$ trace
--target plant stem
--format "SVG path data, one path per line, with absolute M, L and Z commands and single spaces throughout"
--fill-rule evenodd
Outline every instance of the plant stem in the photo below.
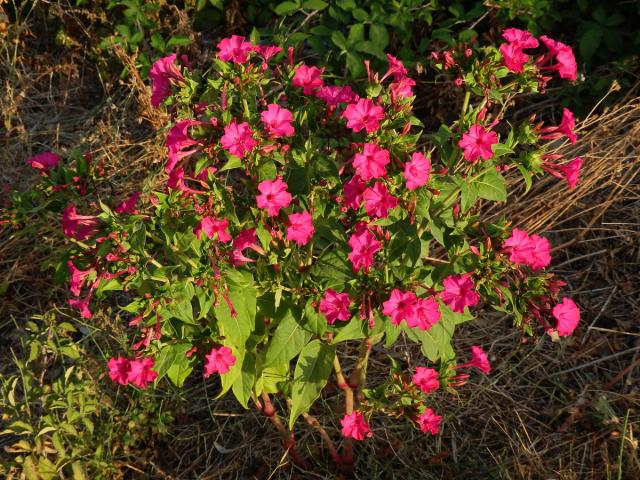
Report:
M 315 429 L 321 436 L 325 442 L 329 451 L 330 455 L 334 462 L 338 466 L 342 466 L 342 459 L 335 447 L 334 443 L 325 429 L 323 428 L 315 417 L 307 413 L 302 413 L 303 416 L 309 425 Z

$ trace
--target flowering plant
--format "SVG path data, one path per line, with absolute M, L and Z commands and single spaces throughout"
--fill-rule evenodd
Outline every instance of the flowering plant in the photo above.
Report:
M 513 315 L 515 325 L 530 335 L 545 331 L 555 339 L 573 333 L 581 315 L 571 298 L 558 299 L 561 283 L 545 270 L 552 260 L 549 240 L 511 227 L 507 220 L 487 224 L 481 216 L 485 203 L 508 201 L 504 174 L 515 166 L 529 188 L 534 178 L 547 172 L 576 186 L 581 159 L 561 164 L 558 156 L 544 153 L 550 142 L 565 137 L 575 142 L 573 114 L 565 109 L 559 126 L 546 126 L 530 118 L 516 124 L 507 121 L 508 108 L 518 94 L 543 91 L 555 71 L 563 78 L 576 79 L 575 64 L 570 47 L 542 36 L 546 51 L 536 54 L 540 43 L 526 31 L 511 29 L 504 32 L 505 45 L 472 50 L 466 46 L 432 54 L 437 70 L 457 72 L 456 84 L 465 91 L 458 120 L 425 135 L 412 111 L 415 84 L 400 61 L 389 55 L 389 69 L 381 76 L 367 66 L 368 84 L 362 93 L 348 85 L 330 84 L 321 68 L 294 63 L 293 54 L 274 46 L 254 45 L 237 36 L 222 40 L 209 68 L 197 71 L 174 55 L 159 60 L 151 70 L 153 104 L 166 109 L 172 119 L 166 137 L 167 156 L 163 186 L 129 193 L 111 206 L 99 200 L 83 178 L 98 175 L 99 167 L 79 156 L 75 168 L 56 155 L 32 159 L 31 164 L 43 173 L 45 196 L 65 194 L 61 225 L 71 247 L 64 261 L 70 273 L 71 305 L 90 319 L 93 303 L 119 290 L 118 308 L 128 316 L 132 339 L 129 352 L 108 361 L 108 374 L 115 383 L 143 388 L 166 377 L 180 387 L 195 369 L 220 382 L 220 396 L 231 390 L 241 405 L 255 404 L 280 431 L 285 446 L 297 459 L 293 431 L 300 416 L 323 435 L 334 461 L 348 468 L 353 461 L 352 441 L 372 436 L 370 419 L 375 412 L 409 420 L 425 433 L 438 434 L 442 417 L 429 405 L 434 392 L 462 387 L 473 367 L 486 375 L 492 370 L 486 352 L 472 345 L 467 362 L 459 363 L 451 341 L 457 326 L 489 307 Z M 425 365 L 407 373 L 392 359 L 388 378 L 381 385 L 366 384 L 367 363 L 374 345 L 390 346 L 402 336 L 420 345 Z M 310 410 L 330 381 L 345 393 L 341 425 L 345 450 L 341 453 Z M 288 421 L 284 424 L 274 406 L 273 395 L 287 399 Z M 345 356 L 352 353 L 354 342 L 360 343 L 354 364 L 346 365 Z

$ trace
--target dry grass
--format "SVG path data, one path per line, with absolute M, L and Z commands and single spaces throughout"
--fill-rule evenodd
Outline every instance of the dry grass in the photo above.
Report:
M 491 315 L 463 327 L 455 341 L 460 352 L 475 344 L 484 344 L 489 350 L 495 369 L 489 377 L 477 377 L 455 397 L 440 396 L 437 408 L 448 415 L 443 434 L 436 438 L 423 436 L 409 425 L 378 417 L 373 420 L 375 440 L 359 446 L 356 478 L 474 478 L 561 479 L 640 478 L 640 463 L 635 435 L 640 427 L 640 321 L 640 239 L 640 100 L 633 89 L 621 104 L 598 115 L 592 115 L 580 125 L 581 139 L 578 144 L 557 146 L 566 156 L 581 155 L 585 161 L 581 184 L 572 193 L 553 178 L 542 179 L 526 196 L 515 185 L 512 189 L 518 200 L 491 213 L 506 216 L 519 226 L 551 236 L 555 243 L 554 270 L 569 282 L 568 290 L 584 309 L 584 321 L 574 337 L 554 345 L 545 337 L 534 343 L 513 330 L 507 317 Z M 105 195 L 118 195 L 122 182 L 140 182 L 164 157 L 149 123 L 139 123 L 138 118 L 145 115 L 145 104 L 140 102 L 140 82 L 134 78 L 131 85 L 102 80 L 92 63 L 72 50 L 38 50 L 26 30 L 6 35 L 1 68 L 3 132 L 0 147 L 0 180 L 14 187 L 23 187 L 35 179 L 24 162 L 32 154 L 47 148 L 63 150 L 79 145 L 109 160 Z M 175 409 L 178 419 L 168 435 L 157 439 L 134 461 L 121 466 L 135 478 L 336 478 L 324 449 L 309 446 L 322 444 L 317 434 L 302 426 L 296 433 L 304 452 L 315 459 L 313 472 L 291 465 L 280 447 L 278 437 L 264 418 L 241 410 L 230 397 L 214 402 L 215 387 L 196 380 L 184 393 L 160 392 L 168 408 Z M 40 273 L 40 263 L 59 248 L 58 225 L 42 225 L 28 233 L 0 230 L 0 333 L 5 339 L 13 318 L 24 319 L 56 299 L 49 272 Z M 409 364 L 419 358 L 418 352 L 400 343 L 393 352 Z M 374 354 L 369 375 L 384 375 L 383 363 Z M 327 417 L 330 434 L 337 438 L 337 426 Z

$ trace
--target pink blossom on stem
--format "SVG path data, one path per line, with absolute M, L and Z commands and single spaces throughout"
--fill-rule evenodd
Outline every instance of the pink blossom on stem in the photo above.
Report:
M 546 268 L 551 262 L 551 246 L 549 240 L 544 237 L 537 235 L 531 236 L 532 250 L 531 260 L 529 264 L 532 270 L 536 271 L 542 268 Z
M 416 372 L 412 377 L 412 383 L 416 385 L 422 392 L 427 393 L 437 390 L 440 386 L 439 376 L 438 371 L 432 368 L 422 367 L 417 367 Z
M 416 83 L 414 80 L 408 77 L 404 77 L 389 85 L 392 100 L 395 104 L 399 99 L 412 97 L 414 96 L 413 87 L 415 87 Z
M 487 356 L 483 349 L 478 346 L 471 346 L 472 359 L 468 365 L 476 368 L 486 374 L 489 374 L 491 370 L 491 366 Z
M 388 217 L 388 211 L 398 206 L 398 199 L 394 196 L 390 194 L 386 186 L 380 182 L 376 182 L 373 187 L 366 188 L 363 193 L 364 207 L 367 215 L 371 217 L 384 218 Z
M 335 323 L 336 320 L 346 321 L 351 318 L 351 311 L 350 313 L 351 302 L 347 293 L 339 293 L 329 287 L 326 291 L 324 296 L 320 302 L 319 309 L 321 313 L 323 313 L 327 320 L 327 323 L 331 325 Z
M 249 154 L 258 143 L 252 136 L 253 132 L 247 122 L 238 123 L 234 120 L 224 128 L 224 135 L 221 137 L 220 142 L 221 146 L 231 154 L 243 158 L 248 152 Z
M 98 217 L 94 216 L 87 216 L 79 215 L 74 205 L 71 204 L 67 206 L 63 212 L 62 223 L 63 232 L 65 236 L 73 238 L 79 241 L 83 241 L 97 232 Z
M 239 64 L 245 63 L 248 59 L 248 55 L 255 47 L 250 43 L 245 41 L 245 37 L 243 36 L 232 35 L 230 38 L 226 38 L 222 40 L 217 44 L 218 52 L 218 58 L 226 62 L 231 61 L 234 63 Z
M 390 154 L 388 150 L 381 148 L 376 143 L 365 143 L 363 149 L 363 153 L 355 153 L 353 160 L 353 167 L 360 178 L 365 181 L 386 176 L 386 165 L 388 165 L 390 161 Z
M 347 121 L 347 127 L 352 129 L 355 133 L 365 129 L 367 133 L 371 133 L 379 129 L 380 123 L 385 117 L 383 107 L 374 104 L 372 100 L 368 99 L 360 99 L 355 103 L 348 104 L 342 115 Z
M 577 77 L 577 65 L 573 51 L 571 47 L 561 42 L 552 39 L 544 35 L 539 38 L 549 50 L 549 54 L 542 58 L 541 61 L 541 70 L 557 70 L 561 78 L 575 81 Z M 542 66 L 549 58 L 555 58 L 557 64 Z
M 352 234 L 348 242 L 348 243 L 352 250 L 349 254 L 348 257 L 352 264 L 353 270 L 357 272 L 362 268 L 366 274 L 368 272 L 373 263 L 375 254 L 381 247 L 381 243 L 376 239 L 375 235 L 366 229 L 360 232 Z
M 91 299 L 92 294 L 90 293 L 83 298 L 69 299 L 68 302 L 71 307 L 79 310 L 81 317 L 87 319 L 92 317 L 92 313 L 89 308 L 89 304 Z
M 430 408 L 426 408 L 424 412 L 418 416 L 416 420 L 418 425 L 420 429 L 423 433 L 429 433 L 433 435 L 438 434 L 442 418 L 441 416 L 436 415 L 434 411 Z
M 383 314 L 389 316 L 393 325 L 400 325 L 403 319 L 409 323 L 409 319 L 414 316 L 414 307 L 416 300 L 416 296 L 412 291 L 404 292 L 398 289 L 394 289 L 391 293 L 389 299 L 383 303 Z
M 412 328 L 418 328 L 422 330 L 428 330 L 439 321 L 441 317 L 440 306 L 438 302 L 432 297 L 425 298 L 419 298 L 415 301 L 413 320 L 410 324 L 410 318 L 407 322 L 408 326 Z
M 70 282 L 70 290 L 73 295 L 77 297 L 80 296 L 81 290 L 84 282 L 87 277 L 91 274 L 95 272 L 95 269 L 91 268 L 85 271 L 78 269 L 70 259 L 67 264 L 71 277 Z
M 580 321 L 580 317 L 581 315 L 580 310 L 572 299 L 564 297 L 561 302 L 554 306 L 552 313 L 554 317 L 557 321 L 557 325 L 556 329 L 559 336 L 569 336 L 573 333 Z
M 205 355 L 204 377 L 207 378 L 215 373 L 224 374 L 229 371 L 230 367 L 234 366 L 236 362 L 236 358 L 230 348 L 223 346 L 216 348 L 212 348 L 209 354 Z
M 560 171 L 566 180 L 569 186 L 569 189 L 572 190 L 577 186 L 579 178 L 580 171 L 582 166 L 582 160 L 580 157 L 576 157 L 575 159 L 568 163 L 563 165 L 555 165 L 555 168 Z
M 51 152 L 43 152 L 30 158 L 27 162 L 33 168 L 40 171 L 42 174 L 56 167 L 63 157 L 55 153 Z
M 350 103 L 358 100 L 359 98 L 357 94 L 348 86 L 326 86 L 320 89 L 316 93 L 316 97 L 325 102 L 329 106 L 336 106 L 341 103 Z
M 451 275 L 444 279 L 443 283 L 444 289 L 440 294 L 443 302 L 455 312 L 459 313 L 463 313 L 465 307 L 470 307 L 475 305 L 479 302 L 480 298 L 479 294 L 475 290 L 475 286 L 470 275 L 466 273 L 459 275 Z
M 191 138 L 188 133 L 189 127 L 201 124 L 201 122 L 189 119 L 179 121 L 171 127 L 167 135 L 166 144 L 168 151 L 168 161 L 165 169 L 168 173 L 172 172 L 179 161 L 184 158 L 198 151 L 199 148 L 191 148 L 200 144 L 198 141 Z
M 538 40 L 528 31 L 515 28 L 508 28 L 503 31 L 502 36 L 504 38 L 510 43 L 519 45 L 522 48 L 537 48 L 539 44 Z
M 390 54 L 386 54 L 387 60 L 388 60 L 389 68 L 387 72 L 384 76 L 385 78 L 390 75 L 392 75 L 395 81 L 405 78 L 408 73 L 408 71 L 402 62 L 398 59 Z
M 267 132 L 272 138 L 279 138 L 285 136 L 292 136 L 295 131 L 291 123 L 294 119 L 293 114 L 288 109 L 282 108 L 276 104 L 269 104 L 266 111 L 261 112 L 261 118 Z
M 116 213 L 123 214 L 137 214 L 136 205 L 140 197 L 140 192 L 133 192 L 128 198 L 117 205 L 114 210 Z
M 414 152 L 410 161 L 404 164 L 404 170 L 403 175 L 406 180 L 406 187 L 410 190 L 414 190 L 426 184 L 429 180 L 431 168 L 431 162 L 429 158 L 425 157 L 425 155 L 419 152 Z
M 180 83 L 184 81 L 184 77 L 179 68 L 175 63 L 176 57 L 176 53 L 168 56 L 158 59 L 153 65 L 149 72 L 152 82 L 152 90 L 151 103 L 153 107 L 157 108 L 171 93 L 170 84 L 173 82 Z
M 293 241 L 300 245 L 306 245 L 312 237 L 315 230 L 312 221 L 313 219 L 311 214 L 307 211 L 301 211 L 303 212 L 290 214 L 288 217 L 287 238 L 289 241 Z
M 362 195 L 365 189 L 366 185 L 358 175 L 355 175 L 348 181 L 344 183 L 344 202 L 345 206 L 354 210 L 358 210 L 362 201 Z
M 492 131 L 487 131 L 485 128 L 478 124 L 474 124 L 470 128 L 462 137 L 458 144 L 460 147 L 464 149 L 464 156 L 466 160 L 473 163 L 477 161 L 480 157 L 486 160 L 490 159 L 493 155 L 492 145 L 497 144 L 498 142 L 498 138 L 496 133 Z
M 130 363 L 130 368 L 128 376 L 128 381 L 139 388 L 145 388 L 147 384 L 154 381 L 157 376 L 157 372 L 153 370 L 154 364 L 153 358 L 145 357 L 146 358 L 131 360 Z
M 262 209 L 266 209 L 269 216 L 276 216 L 281 208 L 285 208 L 289 206 L 292 198 L 290 193 L 287 192 L 288 185 L 284 182 L 283 182 L 281 177 L 278 177 L 274 180 L 264 180 L 257 186 L 260 193 L 257 197 L 257 206 Z
M 563 108 L 562 118 L 561 123 L 557 126 L 545 127 L 540 132 L 544 134 L 539 138 L 547 140 L 551 140 L 565 136 L 574 144 L 577 140 L 577 136 L 574 131 L 575 127 L 575 118 L 572 112 L 568 108 Z
M 256 234 L 256 230 L 254 228 L 241 231 L 234 239 L 232 245 L 232 250 L 230 256 L 230 263 L 235 266 L 237 266 L 254 261 L 254 260 L 244 255 L 243 250 L 250 249 L 261 255 L 264 255 L 264 251 L 258 244 L 258 240 Z
M 111 378 L 111 380 L 122 385 L 127 385 L 129 382 L 129 374 L 131 367 L 129 358 L 117 356 L 110 359 L 107 364 L 109 377 Z
M 517 44 L 509 43 L 500 45 L 499 50 L 503 57 L 504 65 L 511 71 L 515 73 L 522 73 L 524 70 L 524 64 L 529 60 L 529 56 L 522 51 L 522 48 Z
M 350 414 L 345 414 L 341 420 L 342 430 L 342 435 L 345 437 L 352 438 L 360 441 L 365 439 L 365 437 L 370 437 L 373 435 L 369 425 L 360 412 L 354 412 Z
M 217 240 L 221 242 L 228 242 L 232 240 L 232 238 L 228 231 L 228 227 L 229 223 L 227 219 L 218 219 L 207 216 L 203 218 L 194 230 L 194 232 L 199 240 L 200 240 L 203 232 L 208 238 L 212 239 L 217 236 Z
M 316 67 L 309 67 L 306 65 L 300 65 L 295 71 L 292 83 L 295 87 L 303 88 L 303 93 L 306 95 L 311 95 L 324 86 L 324 83 L 321 77 L 323 70 Z
M 283 50 L 281 47 L 274 45 L 258 45 L 253 48 L 262 57 L 265 64 L 269 62 L 271 58 L 275 57 L 279 53 Z M 265 67 L 267 65 L 262 65 Z

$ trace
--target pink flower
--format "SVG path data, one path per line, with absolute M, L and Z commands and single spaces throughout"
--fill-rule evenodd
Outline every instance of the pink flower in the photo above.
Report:
M 167 181 L 167 187 L 173 190 L 177 189 L 187 194 L 201 194 L 207 192 L 200 191 L 193 189 L 186 185 L 184 180 L 185 174 L 184 168 L 179 168 L 170 172 Z
M 326 86 L 320 89 L 316 93 L 316 97 L 325 102 L 329 106 L 336 106 L 341 103 L 350 103 L 359 99 L 358 95 L 348 86 Z
M 107 365 L 109 370 L 108 374 L 111 380 L 122 385 L 127 385 L 129 382 L 129 374 L 131 367 L 129 358 L 117 356 L 119 357 L 114 357 L 109 360 Z
M 157 376 L 157 372 L 153 370 L 154 362 L 153 358 L 145 357 L 145 358 L 133 360 L 130 363 L 130 368 L 128 376 L 128 381 L 139 388 L 145 388 L 149 382 L 153 382 Z
M 168 173 L 172 172 L 179 161 L 184 158 L 198 151 L 198 148 L 190 148 L 199 145 L 198 141 L 191 138 L 188 134 L 189 127 L 201 124 L 201 122 L 189 119 L 179 121 L 171 127 L 167 135 L 166 144 L 168 151 L 168 162 L 165 169 Z
M 77 297 L 80 296 L 82 286 L 86 278 L 91 274 L 95 272 L 95 269 L 91 268 L 87 270 L 83 271 L 77 268 L 72 261 L 68 260 L 67 263 L 68 268 L 71 275 L 70 284 L 70 290 L 73 295 Z
M 151 103 L 153 107 L 157 108 L 171 93 L 170 85 L 172 81 L 178 83 L 184 82 L 184 77 L 177 65 L 175 63 L 176 53 L 168 56 L 158 59 L 153 65 L 149 72 L 152 82 L 152 90 Z
M 365 143 L 363 149 L 363 153 L 355 153 L 353 160 L 353 166 L 356 172 L 362 180 L 367 181 L 371 179 L 383 177 L 386 173 L 386 166 L 390 161 L 390 154 L 388 150 L 381 148 L 376 143 Z
M 395 57 L 389 54 L 386 54 L 389 66 L 389 69 L 385 75 L 386 78 L 389 75 L 393 75 L 395 81 L 405 78 L 408 73 L 408 71 L 401 61 Z
M 543 62 L 548 59 L 549 56 L 554 57 L 557 63 L 554 65 L 541 67 L 541 70 L 557 70 L 561 78 L 568 79 L 572 81 L 575 81 L 577 77 L 577 66 L 574 54 L 570 46 L 543 35 L 539 38 L 549 50 L 549 54 L 543 58 Z
M 282 181 L 281 177 L 278 177 L 274 180 L 264 180 L 257 186 L 260 193 L 257 197 L 257 206 L 262 209 L 266 209 L 269 216 L 277 216 L 280 209 L 288 207 L 292 199 L 291 194 L 286 191 L 288 185 Z
M 394 196 L 390 194 L 386 186 L 380 182 L 376 182 L 373 187 L 366 188 L 363 193 L 364 207 L 369 217 L 387 218 L 389 210 L 398 206 L 398 199 Z
M 381 248 L 381 243 L 376 239 L 375 235 L 366 229 L 360 232 L 352 234 L 348 242 L 348 243 L 352 250 L 349 254 L 348 257 L 352 264 L 353 270 L 357 272 L 362 268 L 366 274 L 368 272 L 373 263 L 375 253 Z
M 529 48 L 537 48 L 539 44 L 538 40 L 529 32 L 525 30 L 521 30 L 516 28 L 509 28 L 503 31 L 502 36 L 504 38 L 510 43 L 519 45 L 522 49 Z
M 399 325 L 403 319 L 407 321 L 414 316 L 414 306 L 417 300 L 415 294 L 412 292 L 404 292 L 398 289 L 394 289 L 391 294 L 388 300 L 383 303 L 383 314 L 388 316 L 391 318 L 392 324 Z
M 221 146 L 231 154 L 240 157 L 244 157 L 246 153 L 250 153 L 258 143 L 252 136 L 253 132 L 247 122 L 243 122 L 239 124 L 234 120 L 224 128 L 224 135 L 221 137 L 220 142 Z
M 315 229 L 312 222 L 312 215 L 306 211 L 301 211 L 303 212 L 290 214 L 288 218 L 289 224 L 287 228 L 287 239 L 295 242 L 299 245 L 306 245 L 313 235 Z
M 344 204 L 349 208 L 354 210 L 358 210 L 362 201 L 362 194 L 365 189 L 365 184 L 359 176 L 355 175 L 349 181 L 345 182 L 344 187 Z
M 309 67 L 306 65 L 300 65 L 295 71 L 293 79 L 293 85 L 297 87 L 302 88 L 305 95 L 312 95 L 319 89 L 323 87 L 324 83 L 321 77 L 323 71 L 315 66 Z
M 470 307 L 475 305 L 479 302 L 480 298 L 479 294 L 475 291 L 475 287 L 472 279 L 470 275 L 466 273 L 459 275 L 451 275 L 444 279 L 443 283 L 444 289 L 440 294 L 443 302 L 455 312 L 459 313 L 463 313 L 466 306 Z
M 371 133 L 379 129 L 380 123 L 385 117 L 383 108 L 375 104 L 369 99 L 360 99 L 355 103 L 348 104 L 342 115 L 347 121 L 347 127 L 351 129 L 355 132 L 366 130 L 367 133 Z
M 522 73 L 524 70 L 524 64 L 529 60 L 529 56 L 522 51 L 521 47 L 517 44 L 508 43 L 500 45 L 499 50 L 503 57 L 504 65 L 511 71 L 515 73 Z
M 91 299 L 92 293 L 90 293 L 83 298 L 69 299 L 68 302 L 71 308 L 79 309 L 81 317 L 87 319 L 92 317 L 92 313 L 89 308 L 89 304 Z
M 516 228 L 514 228 L 510 237 L 503 243 L 503 249 L 510 255 L 509 260 L 514 263 L 519 264 L 530 264 L 532 255 L 533 245 L 527 232 Z
M 469 365 L 477 368 L 485 374 L 489 374 L 491 370 L 491 366 L 487 356 L 483 349 L 478 346 L 471 346 L 472 359 Z
M 414 80 L 408 77 L 404 77 L 389 85 L 392 101 L 397 103 L 398 99 L 407 98 L 414 96 L 413 87 L 417 84 Z
M 560 138 L 564 135 L 574 144 L 577 140 L 577 136 L 574 131 L 575 127 L 575 118 L 572 112 L 568 108 L 563 108 L 563 111 L 561 123 L 557 126 L 553 126 L 542 128 L 541 133 L 545 134 L 540 137 L 541 139 L 550 140 Z
M 63 232 L 65 236 L 73 238 L 79 241 L 83 241 L 97 232 L 98 217 L 94 216 L 83 216 L 78 214 L 75 206 L 70 204 L 65 209 L 63 212 L 62 221 Z
M 576 157 L 575 159 L 568 163 L 564 165 L 556 165 L 555 168 L 560 171 L 566 180 L 569 186 L 569 189 L 572 190 L 577 186 L 579 178 L 579 174 L 582 166 L 582 160 L 580 157 Z
M 135 208 L 138 201 L 140 197 L 140 192 L 133 192 L 128 198 L 117 205 L 114 210 L 116 213 L 123 214 L 136 214 L 137 212 L 136 208 Z
M 365 439 L 365 437 L 371 437 L 372 433 L 369 425 L 360 412 L 354 412 L 350 414 L 345 414 L 341 420 L 342 430 L 342 435 L 345 437 L 352 438 L 360 441 Z
M 234 366 L 236 362 L 236 358 L 230 348 L 223 346 L 216 348 L 212 348 L 211 352 L 205 356 L 206 361 L 204 368 L 204 377 L 206 378 L 215 373 L 224 374 L 229 371 L 230 367 Z
M 226 62 L 231 61 L 237 64 L 245 63 L 247 61 L 249 53 L 254 49 L 253 45 L 249 42 L 245 42 L 245 37 L 243 36 L 232 35 L 230 38 L 226 38 L 222 40 L 217 44 L 218 52 L 218 58 Z
M 549 240 L 538 235 L 533 235 L 531 238 L 532 252 L 531 259 L 529 264 L 532 270 L 535 271 L 548 266 L 551 262 L 551 246 Z
M 425 185 L 429 179 L 431 167 L 431 162 L 429 158 L 425 157 L 425 155 L 419 152 L 414 152 L 410 161 L 404 164 L 404 170 L 403 174 L 406 181 L 406 187 L 410 190 L 414 190 L 421 186 Z
M 415 373 L 412 378 L 412 383 L 416 385 L 421 391 L 425 393 L 429 393 L 436 390 L 440 388 L 439 376 L 438 371 L 432 368 L 421 367 L 417 367 Z
M 422 330 L 428 330 L 439 321 L 441 317 L 440 306 L 438 302 L 432 297 L 425 298 L 418 298 L 414 306 L 413 319 L 407 319 L 407 325 L 412 328 L 416 327 Z
M 243 250 L 250 249 L 262 255 L 266 252 L 258 245 L 258 241 L 255 229 L 247 229 L 240 232 L 233 241 L 231 254 L 230 255 L 230 263 L 235 266 L 237 266 L 254 261 L 254 260 L 244 255 Z
M 325 294 L 320 303 L 319 308 L 320 312 L 323 313 L 327 320 L 328 325 L 334 324 L 336 320 L 346 321 L 351 318 L 350 308 L 351 302 L 347 293 L 339 293 L 329 287 L 325 293 Z
M 261 118 L 267 132 L 272 138 L 279 138 L 285 136 L 292 136 L 294 133 L 294 128 L 291 124 L 294 118 L 292 113 L 288 110 L 276 104 L 269 104 L 266 111 L 261 112 Z
M 221 242 L 228 242 L 232 240 L 231 236 L 228 232 L 228 227 L 229 223 L 227 219 L 223 219 L 221 220 L 206 216 L 202 218 L 202 219 L 194 231 L 198 239 L 200 240 L 203 232 L 208 238 L 213 239 L 217 234 L 217 240 Z
M 262 56 L 265 63 L 269 62 L 269 60 L 282 51 L 281 47 L 274 45 L 258 45 L 254 47 L 254 50 L 258 52 L 258 54 Z
M 554 317 L 557 321 L 557 331 L 559 336 L 569 336 L 573 333 L 580 321 L 580 310 L 572 299 L 564 297 L 561 303 L 559 303 L 553 308 L 552 312 Z
M 43 173 L 52 169 L 56 167 L 62 158 L 61 156 L 55 153 L 51 152 L 43 152 L 30 158 L 27 162 L 33 168 Z
M 468 132 L 464 133 L 458 144 L 460 147 L 464 149 L 464 156 L 466 160 L 473 163 L 477 161 L 477 159 L 481 157 L 485 160 L 490 159 L 493 155 L 492 145 L 497 144 L 498 142 L 497 134 L 492 131 L 487 131 L 485 128 L 478 124 L 473 124 L 470 128 Z
M 441 416 L 436 415 L 434 411 L 430 408 L 426 408 L 424 412 L 418 416 L 416 420 L 420 429 L 424 433 L 430 433 L 435 436 L 439 431 L 439 429 L 442 418 Z

